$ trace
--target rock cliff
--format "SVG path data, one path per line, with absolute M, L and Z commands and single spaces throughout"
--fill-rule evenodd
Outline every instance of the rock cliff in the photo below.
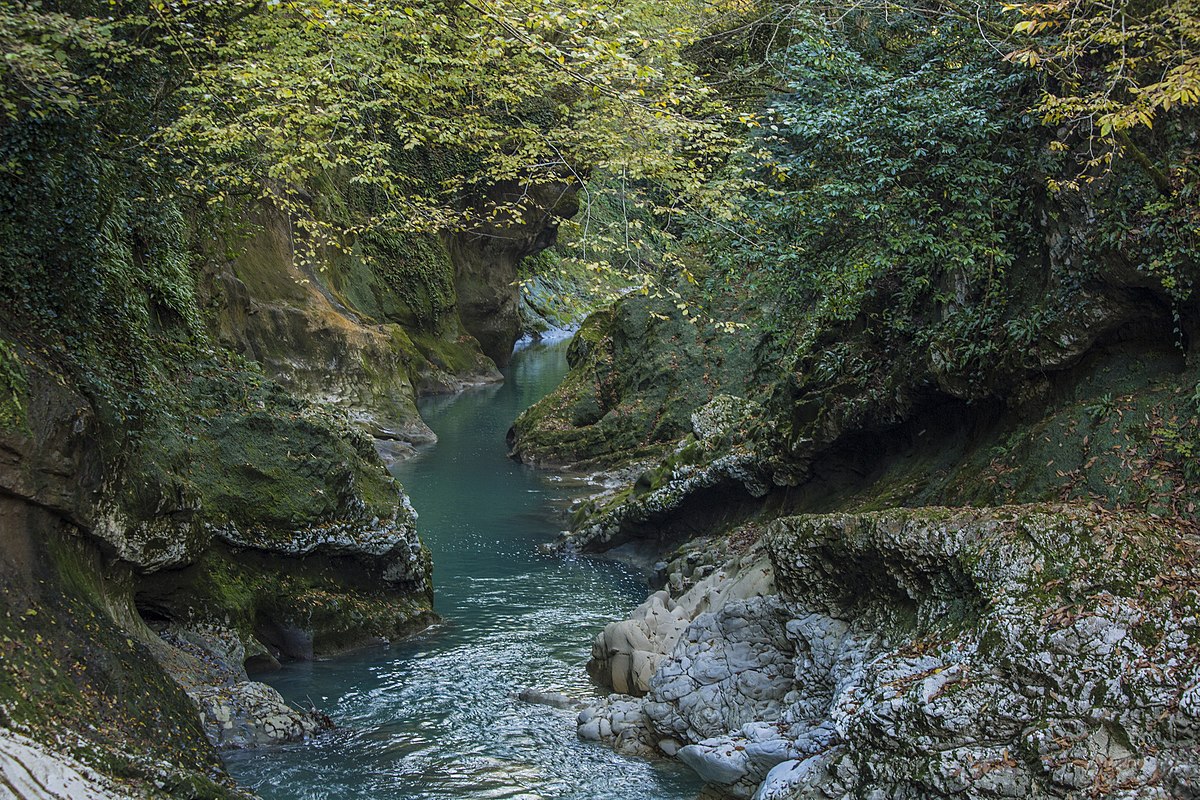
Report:
M 3 722 L 41 741 L 55 742 L 103 773 L 180 786 L 207 785 L 210 796 L 233 794 L 209 745 L 244 746 L 302 738 L 329 724 L 321 716 L 288 707 L 273 689 L 247 679 L 246 665 L 264 667 L 281 657 L 303 658 L 404 635 L 427 624 L 432 617 L 428 556 L 416 535 L 413 512 L 365 435 L 329 412 L 294 398 L 253 371 L 192 364 L 190 382 L 205 402 L 186 406 L 195 417 L 176 429 L 177 416 L 151 417 L 134 438 L 108 428 L 103 409 L 64 382 L 39 355 L 19 346 L 14 352 L 22 381 L 19 418 L 0 432 L 4 547 L 0 563 L 6 614 L 2 680 Z
M 435 439 L 416 412 L 416 397 L 501 378 L 469 328 L 458 297 L 494 267 L 514 270 L 517 259 L 553 240 L 553 218 L 533 216 L 508 245 L 447 242 L 430 235 L 366 236 L 311 259 L 301 258 L 287 218 L 263 211 L 243 227 L 198 218 L 187 223 L 166 204 L 156 210 L 169 219 L 127 213 L 118 236 L 87 227 L 97 198 L 78 197 L 77 240 L 104 243 L 73 261 L 55 237 L 5 256 L 4 320 L 0 324 L 0 611 L 0 723 L 66 760 L 49 772 L 71 782 L 75 763 L 86 765 L 113 796 L 240 797 L 221 767 L 216 748 L 256 746 L 308 738 L 331 724 L 317 709 L 297 709 L 251 675 L 287 659 L 309 659 L 407 636 L 433 622 L 431 561 L 418 536 L 415 511 L 384 463 Z M 520 331 L 508 329 L 488 341 L 493 353 L 508 353 Z M 509 298 L 515 315 L 518 287 L 503 277 L 486 290 Z M 0 756 L 6 770 L 36 759 L 24 750 Z M 139 191 L 107 176 L 94 184 L 114 193 Z M 39 197 L 4 213 L 32 213 L 54 200 Z M 456 270 L 455 258 L 470 260 L 471 270 Z

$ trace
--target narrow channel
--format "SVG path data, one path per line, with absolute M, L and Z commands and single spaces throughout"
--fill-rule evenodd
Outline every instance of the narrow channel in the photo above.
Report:
M 418 509 L 421 534 L 433 553 L 437 608 L 446 622 L 423 636 L 391 647 L 325 661 L 294 664 L 264 678 L 293 702 L 318 706 L 334 717 L 339 729 L 308 743 L 230 755 L 227 765 L 237 779 L 267 800 L 438 800 L 447 798 L 553 800 L 693 800 L 701 786 L 694 776 L 676 766 L 629 759 L 575 737 L 574 711 L 524 703 L 514 697 L 522 688 L 535 687 L 581 697 L 593 694 L 584 670 L 593 632 L 638 604 L 646 589 L 619 565 L 585 559 L 567 561 L 538 554 L 537 545 L 555 537 L 562 523 L 557 511 L 573 490 L 554 478 L 506 459 L 504 436 L 514 417 L 557 385 L 566 371 L 564 342 L 533 345 L 516 353 L 503 384 L 423 401 L 421 413 L 440 438 L 438 444 L 394 469 Z

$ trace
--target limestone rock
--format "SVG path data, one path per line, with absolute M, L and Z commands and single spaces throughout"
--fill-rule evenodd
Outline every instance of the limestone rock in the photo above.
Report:
M 210 740 L 219 748 L 244 748 L 279 744 L 305 739 L 330 726 L 329 719 L 314 711 L 301 711 L 287 704 L 277 690 L 260 682 L 242 680 L 224 685 L 199 688 L 188 692 L 199 708 L 201 721 Z
M 547 691 L 530 688 L 526 688 L 517 693 L 517 699 L 522 702 L 562 709 L 575 708 L 582 706 L 583 702 L 561 692 Z
M 129 800 L 133 795 L 114 787 L 108 780 L 64 753 L 53 752 L 42 745 L 16 732 L 0 728 L 0 800 L 125 800 Z
M 328 717 L 315 710 L 302 710 L 289 705 L 275 689 L 263 683 L 249 680 L 244 666 L 248 653 L 264 649 L 258 641 L 245 642 L 238 632 L 220 625 L 191 625 L 169 624 L 159 632 L 159 641 L 153 650 L 156 660 L 184 689 L 196 707 L 205 733 L 214 746 L 222 749 L 255 747 L 301 740 L 333 726 Z
M 612 718 L 621 718 L 625 738 L 677 756 L 727 795 L 758 800 L 844 797 L 919 798 L 1197 797 L 1200 768 L 1200 666 L 1192 656 L 1200 623 L 1200 594 L 1193 577 L 1193 543 L 1178 545 L 1180 534 L 1152 518 L 1065 506 L 1013 506 L 984 510 L 934 508 L 783 518 L 771 526 L 766 541 L 779 595 L 724 600 L 694 618 L 658 667 L 642 700 L 615 696 L 586 713 L 586 729 L 602 741 L 614 741 Z M 659 595 L 649 606 L 669 609 L 672 599 Z
M 667 661 L 654 676 L 645 709 L 657 730 L 683 741 L 699 742 L 757 720 L 776 719 L 782 711 L 782 702 L 792 685 L 792 645 L 787 637 L 785 608 L 776 597 L 762 597 L 727 602 L 717 610 L 699 615 Z
M 596 636 L 587 668 L 593 679 L 619 693 L 641 696 L 649 692 L 651 679 L 666 656 L 673 651 L 686 629 L 699 614 L 711 608 L 720 607 L 728 600 L 751 598 L 773 593 L 773 575 L 763 547 L 759 544 L 732 557 L 721 568 L 715 568 L 675 600 L 668 591 L 661 590 L 653 594 L 631 614 L 630 619 L 609 624 Z
M 604 743 L 620 753 L 645 757 L 655 755 L 657 751 L 655 737 L 647 722 L 641 701 L 628 695 L 613 694 L 582 710 L 577 718 L 578 732 L 581 739 Z
M 433 237 L 412 236 L 391 241 L 389 253 L 374 252 L 374 257 L 389 265 L 387 270 L 376 270 L 357 255 L 331 256 L 318 268 L 292 257 L 289 221 L 282 215 L 264 210 L 257 215 L 260 230 L 241 246 L 241 252 L 212 276 L 210 291 L 217 337 L 221 343 L 253 360 L 291 392 L 318 403 L 336 406 L 381 443 L 381 450 L 396 458 L 412 453 L 412 446 L 436 442 L 436 435 L 422 422 L 416 407 L 417 395 L 459 390 L 467 385 L 501 380 L 499 372 L 463 328 L 456 302 L 455 268 L 447 249 Z M 361 242 L 364 250 L 378 250 L 380 242 Z

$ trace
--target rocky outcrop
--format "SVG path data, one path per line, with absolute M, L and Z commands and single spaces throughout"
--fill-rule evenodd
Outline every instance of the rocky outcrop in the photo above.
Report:
M 642 697 L 649 691 L 651 679 L 675 647 L 690 624 L 701 614 L 718 609 L 727 604 L 774 594 L 773 570 L 760 541 L 755 539 L 746 549 L 729 554 L 727 542 L 718 540 L 689 546 L 674 562 L 674 569 L 665 566 L 667 588 L 654 593 L 625 620 L 609 623 L 594 639 L 588 670 L 594 680 L 618 693 Z
M 768 800 L 839 797 L 1190 797 L 1200 759 L 1200 728 L 1190 698 L 1200 681 L 1200 667 L 1192 657 L 1199 599 L 1190 541 L 1154 518 L 1066 506 L 1019 506 L 982 510 L 937 508 L 783 518 L 772 525 L 765 539 L 779 594 L 731 600 L 696 617 L 658 666 L 643 699 L 616 697 L 581 715 L 581 736 L 605 735 L 627 749 L 675 753 L 710 782 L 735 796 Z
M 266 684 L 249 680 L 245 667 L 248 660 L 246 645 L 237 631 L 216 624 L 188 626 L 170 622 L 157 632 L 162 643 L 150 644 L 159 662 L 185 690 L 199 711 L 201 723 L 210 742 L 219 748 L 244 748 L 278 744 L 303 740 L 332 727 L 332 720 L 314 709 L 302 710 L 287 704 L 278 691 Z
M 574 216 L 578 208 L 577 185 L 573 183 L 519 184 L 515 182 L 504 182 L 492 186 L 477 215 L 483 220 L 463 231 L 447 235 L 443 238 L 453 266 L 457 303 L 463 326 L 478 341 L 482 351 L 498 365 L 505 366 L 511 357 L 513 346 L 524 331 L 520 312 L 519 267 L 522 259 L 540 252 L 554 243 L 560 219 Z
M 142 621 L 132 603 L 132 575 L 128 568 L 103 556 L 95 540 L 61 516 L 21 498 L 0 496 L 0 644 L 0 747 L 26 736 L 40 744 L 37 762 L 50 764 L 49 772 L 39 773 L 40 766 L 31 766 L 27 753 L 0 752 L 0 763 L 6 774 L 12 765 L 37 777 L 39 788 L 16 784 L 17 797 L 78 797 L 135 796 L 139 797 L 200 796 L 229 799 L 244 797 L 223 774 L 218 756 L 206 737 L 198 712 L 181 685 L 170 677 L 158 657 L 165 648 Z M 69 775 L 58 785 L 63 761 L 87 780 L 80 786 Z M 86 771 L 74 765 L 77 760 L 87 765 Z
M 200 709 L 201 721 L 211 741 L 219 748 L 247 748 L 301 741 L 332 727 L 332 722 L 317 712 L 300 710 L 288 705 L 278 691 L 264 683 L 247 680 L 199 689 L 188 694 Z
M 579 735 L 585 739 L 604 742 L 620 751 L 641 756 L 660 754 L 675 755 L 679 749 L 679 741 L 650 726 L 645 698 L 660 670 L 675 668 L 672 655 L 698 618 L 724 608 L 728 604 L 757 605 L 763 598 L 774 594 L 774 575 L 760 537 L 754 529 L 744 529 L 738 537 L 692 542 L 661 571 L 668 588 L 654 593 L 625 620 L 608 624 L 595 638 L 587 668 L 593 679 L 614 692 L 586 709 L 579 716 Z M 735 658 L 743 657 L 736 632 L 733 637 L 719 642 L 715 636 L 707 639 L 713 653 L 723 657 L 729 647 Z M 695 706 L 698 698 L 689 701 Z
M 65 754 L 53 752 L 31 739 L 13 732 L 4 732 L 0 737 L 0 796 L 7 800 L 76 800 L 83 797 L 92 800 L 127 800 L 133 796 L 112 785 L 107 779 Z
M 736 334 L 709 319 L 693 323 L 674 303 L 664 298 L 632 294 L 586 319 L 567 352 L 571 371 L 556 390 L 522 414 L 515 422 L 510 443 L 513 456 L 526 463 L 585 465 L 606 468 L 640 458 L 661 456 L 691 429 L 690 414 L 721 393 L 754 399 L 760 388 L 754 377 L 757 368 L 772 357 L 773 347 L 767 339 L 748 341 L 745 332 Z M 758 311 L 724 296 L 693 312 L 717 319 L 753 319 Z
M 41 354 L 17 347 L 22 392 L 14 403 L 21 413 L 0 429 L 0 599 L 5 610 L 0 668 L 0 725 L 20 730 L 43 743 L 81 740 L 98 769 L 172 787 L 189 786 L 212 797 L 236 796 L 212 747 L 253 746 L 305 738 L 329 725 L 321 715 L 288 706 L 275 690 L 247 678 L 246 665 L 268 666 L 280 657 L 311 657 L 409 634 L 432 620 L 429 556 L 416 534 L 415 514 L 364 434 L 344 418 L 294 398 L 250 368 L 232 368 L 218 359 L 190 362 L 161 406 L 140 416 L 136 436 L 113 427 L 111 408 L 77 390 Z
M 766 496 L 785 470 L 760 443 L 771 436 L 763 436 L 762 429 L 772 430 L 773 424 L 764 418 L 762 406 L 753 401 L 729 395 L 718 395 L 690 415 L 690 429 L 658 464 L 650 466 L 619 491 L 598 494 L 577 507 L 571 530 L 566 532 L 555 545 L 564 551 L 603 552 L 630 540 L 657 535 L 699 495 L 719 501 L 727 513 L 737 504 Z

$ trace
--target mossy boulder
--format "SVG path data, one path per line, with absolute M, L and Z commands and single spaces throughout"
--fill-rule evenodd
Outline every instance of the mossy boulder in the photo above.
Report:
M 770 450 L 761 445 L 773 426 L 759 403 L 729 395 L 718 395 L 690 415 L 691 431 L 676 442 L 672 450 L 653 466 L 641 472 L 630 485 L 615 493 L 598 495 L 579 503 L 572 517 L 572 529 L 557 540 L 560 548 L 575 551 L 605 551 L 639 537 L 656 539 L 663 548 L 671 544 L 673 523 L 680 522 L 685 530 L 694 516 L 706 517 L 715 528 L 738 517 L 739 506 L 751 506 L 770 491 L 775 467 Z M 691 508 L 687 507 L 701 497 L 707 502 Z M 714 505 L 724 507 L 717 513 Z
M 747 346 L 744 333 L 735 333 L 713 322 L 746 315 L 736 298 L 728 297 L 710 307 L 693 308 L 686 317 L 673 300 L 632 295 L 588 317 L 576 334 L 568 354 L 571 371 L 559 388 L 520 416 L 514 426 L 511 444 L 514 457 L 530 463 L 604 466 L 665 452 L 670 444 L 691 430 L 691 414 L 722 392 L 752 398 L 761 394 L 756 371 L 772 350 L 766 340 Z M 705 321 L 689 321 L 695 315 Z

